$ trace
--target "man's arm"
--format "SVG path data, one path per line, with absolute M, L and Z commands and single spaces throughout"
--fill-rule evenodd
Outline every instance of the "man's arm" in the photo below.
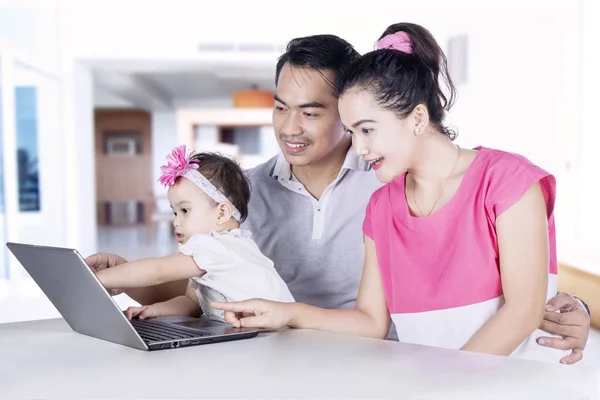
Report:
M 591 312 L 589 307 L 582 299 L 575 296 L 571 296 L 576 300 L 580 302 L 580 303 L 585 309 L 589 317 L 590 316 L 591 318 Z

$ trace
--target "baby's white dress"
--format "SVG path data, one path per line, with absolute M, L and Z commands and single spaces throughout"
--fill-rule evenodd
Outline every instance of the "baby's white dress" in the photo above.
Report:
M 200 306 L 205 316 L 223 321 L 224 311 L 214 309 L 210 306 L 211 302 L 230 302 L 258 298 L 283 302 L 291 302 L 295 301 L 286 284 L 276 271 L 273 262 L 262 253 L 256 244 L 251 238 L 251 231 L 236 229 L 235 230 L 194 235 L 186 243 L 181 245 L 180 252 L 193 257 L 198 267 L 207 272 L 203 275 L 191 278 L 190 284 L 194 288 L 199 300 Z

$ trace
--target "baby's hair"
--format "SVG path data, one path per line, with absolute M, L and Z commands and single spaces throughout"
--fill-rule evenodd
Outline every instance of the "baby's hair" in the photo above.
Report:
M 197 160 L 199 167 L 198 171 L 216 187 L 220 191 L 224 194 L 239 211 L 241 216 L 239 223 L 244 222 L 248 214 L 248 205 L 250 198 L 250 185 L 243 171 L 238 162 L 226 156 L 217 153 L 201 152 L 193 155 L 190 161 Z M 213 205 L 218 205 L 215 201 L 209 198 Z

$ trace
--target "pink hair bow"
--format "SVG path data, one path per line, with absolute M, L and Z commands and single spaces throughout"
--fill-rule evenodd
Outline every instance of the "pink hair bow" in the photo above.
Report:
M 400 31 L 393 34 L 386 35 L 378 41 L 377 46 L 378 49 L 391 49 L 399 51 L 404 53 L 411 54 L 413 53 L 412 43 L 409 35 L 406 32 Z
M 161 175 L 158 181 L 165 186 L 170 186 L 174 185 L 176 178 L 189 168 L 198 170 L 199 166 L 196 161 L 190 161 L 191 157 L 193 154 L 193 150 L 187 150 L 185 145 L 184 145 L 173 148 L 172 153 L 167 156 L 167 165 L 161 166 Z

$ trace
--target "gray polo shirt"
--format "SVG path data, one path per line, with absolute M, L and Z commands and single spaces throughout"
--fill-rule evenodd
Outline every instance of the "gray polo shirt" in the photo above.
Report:
M 243 228 L 252 231 L 252 237 L 265 255 L 271 259 L 297 301 L 325 308 L 352 308 L 356 300 L 364 262 L 364 254 L 362 225 L 370 195 L 382 185 L 376 178 L 369 165 L 356 156 L 352 147 L 348 153 L 339 175 L 328 187 L 319 200 L 315 199 L 293 175 L 289 164 L 281 154 L 246 172 L 252 185 L 248 219 L 243 223 Z

